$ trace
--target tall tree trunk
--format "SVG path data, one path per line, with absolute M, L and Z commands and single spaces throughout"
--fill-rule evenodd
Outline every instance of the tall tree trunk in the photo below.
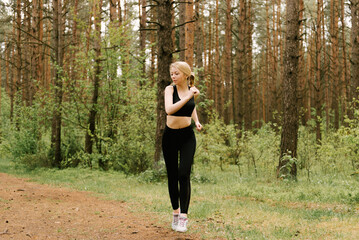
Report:
M 179 47 L 180 53 L 179 60 L 181 61 L 185 61 L 186 57 L 185 51 L 186 45 L 186 27 L 187 26 L 183 25 L 179 27 Z M 180 4 L 179 9 L 179 20 L 180 24 L 181 24 L 185 23 L 186 19 L 186 2 L 185 4 L 184 2 Z
M 62 156 L 61 151 L 61 136 L 62 114 L 62 105 L 63 89 L 62 76 L 63 58 L 64 54 L 63 50 L 64 46 L 63 32 L 62 9 L 62 0 L 53 0 L 53 33 L 52 37 L 53 45 L 53 54 L 52 58 L 53 64 L 54 94 L 55 99 L 54 104 L 53 116 L 52 121 L 52 127 L 51 146 L 53 150 L 54 156 L 54 160 L 51 164 L 55 167 L 61 167 Z
M 197 75 L 197 81 L 196 85 L 202 88 L 204 87 L 204 68 L 203 57 L 205 45 L 205 40 L 203 28 L 203 15 L 201 11 L 203 9 L 201 5 L 202 5 L 200 0 L 196 0 L 195 5 L 195 15 L 197 19 L 195 26 L 195 33 L 196 31 L 195 40 L 195 48 L 196 64 L 195 64 L 198 70 Z M 206 115 L 205 111 L 199 109 L 199 114 L 201 121 L 201 122 L 205 123 L 207 122 Z
M 306 72 L 307 64 L 305 64 L 304 52 L 303 43 L 306 40 L 301 40 L 303 41 L 300 41 L 299 51 L 298 69 L 299 67 L 298 84 L 299 100 L 300 101 L 298 106 L 302 112 L 301 113 L 300 117 L 301 121 L 301 124 L 305 126 L 306 124 L 306 112 L 307 108 L 306 103 L 307 99 L 306 92 Z M 299 4 L 300 14 L 300 19 L 303 19 L 304 1 L 300 0 Z M 300 26 L 299 35 L 303 37 L 300 38 L 304 38 L 304 28 L 302 23 Z M 282 57 L 280 61 L 283 61 Z M 283 45 L 282 42 L 281 40 L 281 45 Z
M 164 105 L 164 91 L 165 87 L 171 83 L 170 76 L 169 68 L 172 61 L 173 48 L 172 35 L 172 10 L 171 12 L 172 4 L 172 0 L 157 0 L 158 18 L 158 23 L 159 25 L 157 33 L 158 37 L 158 69 L 157 92 L 157 120 L 155 148 L 155 157 L 154 157 L 156 164 L 160 159 L 161 152 L 162 146 L 162 137 L 165 126 L 166 117 Z
M 283 95 L 283 121 L 281 139 L 281 150 L 278 168 L 277 169 L 277 177 L 292 178 L 296 179 L 297 173 L 297 168 L 296 161 L 291 161 L 285 156 L 290 156 L 292 160 L 297 158 L 298 125 L 297 92 L 298 71 L 299 37 L 300 20 L 299 17 L 299 0 L 287 0 L 286 18 L 287 27 L 286 30 L 285 59 L 284 60 L 285 64 L 284 68 Z
M 213 84 L 214 86 L 213 71 L 212 67 L 213 65 L 212 45 L 213 43 L 213 30 L 212 32 L 213 26 L 212 20 L 210 17 L 208 25 L 208 57 L 207 74 L 206 79 L 207 77 L 207 95 L 208 99 L 214 100 L 215 98 L 213 93 L 214 89 Z M 215 107 L 215 102 L 213 106 L 210 107 L 216 108 Z
M 22 28 L 21 21 L 21 0 L 17 0 L 16 5 L 16 29 L 17 27 L 16 36 L 16 73 L 15 88 L 17 93 L 19 87 L 22 91 L 22 73 L 21 75 L 22 69 L 22 50 L 21 35 L 21 31 L 20 29 Z
M 93 89 L 92 102 L 92 106 L 89 113 L 88 124 L 88 128 L 86 133 L 85 142 L 85 152 L 91 154 L 93 150 L 93 144 L 96 138 L 96 132 L 95 134 L 96 126 L 96 118 L 98 110 L 98 101 L 101 75 L 101 18 L 102 4 L 102 0 L 98 0 L 94 2 L 94 10 L 95 8 L 94 17 L 94 24 L 95 28 L 94 37 L 94 49 L 95 55 L 94 64 Z M 100 167 L 105 167 L 101 165 L 99 161 Z
M 146 46 L 146 35 L 147 37 L 146 31 L 142 31 L 144 30 L 140 31 L 140 42 L 141 58 L 142 70 L 142 74 L 141 74 L 145 79 L 146 75 L 146 52 L 145 54 Z M 142 9 L 140 17 L 140 29 L 144 29 L 146 28 L 146 24 L 147 16 L 146 9 L 147 1 L 145 0 L 140 0 L 141 5 L 139 5 L 143 7 L 140 9 Z
M 331 79 L 333 84 L 332 99 L 332 108 L 334 112 L 334 128 L 337 129 L 339 128 L 339 106 L 340 92 L 339 88 L 340 90 L 339 73 L 339 54 L 338 31 L 338 0 L 331 0 L 331 29 L 330 33 L 331 37 L 331 44 L 332 42 L 331 49 L 331 59 L 333 59 L 331 64 L 331 74 L 332 72 Z
M 215 31 L 215 67 L 214 71 L 215 87 L 215 102 L 217 111 L 220 117 L 224 116 L 223 115 L 223 84 L 222 79 L 220 75 L 220 54 L 221 56 L 219 45 L 220 45 L 219 40 L 219 0 L 216 0 L 216 4 Z
M 185 36 L 185 49 L 186 47 L 185 56 L 185 60 L 191 67 L 192 69 L 194 61 L 194 59 L 193 61 L 194 49 L 194 23 L 190 21 L 193 21 L 193 9 L 194 3 L 193 5 L 193 0 L 188 0 L 186 6 L 186 20 L 187 24 L 185 26 L 186 31 Z
M 245 73 L 244 75 L 245 69 L 246 60 L 245 51 L 245 31 L 246 9 L 246 0 L 239 0 L 239 5 L 238 34 L 237 56 L 236 60 L 237 62 L 236 78 L 233 82 L 234 94 L 234 109 L 233 107 L 234 114 L 234 122 L 240 130 L 242 128 L 243 120 L 243 107 L 244 109 L 243 93 L 244 93 L 243 89 L 245 78 L 244 80 Z
M 251 0 L 247 0 L 245 7 L 245 26 L 244 30 L 245 40 L 245 60 L 244 71 L 245 93 L 245 97 L 244 104 L 246 109 L 245 112 L 245 129 L 248 130 L 252 129 L 253 115 L 253 99 L 254 99 L 253 95 L 252 70 L 252 35 L 251 12 Z
M 352 47 L 351 54 L 351 99 L 355 98 L 357 101 L 359 98 L 358 90 L 359 84 L 359 0 L 352 0 L 351 3 L 351 19 L 352 23 L 351 34 L 351 43 Z M 357 104 L 355 107 L 358 108 Z
M 317 15 L 316 30 L 315 34 L 316 38 L 315 43 L 316 41 L 316 49 L 315 53 L 316 61 L 315 73 L 316 71 L 315 78 L 314 88 L 315 90 L 315 98 L 316 120 L 315 118 L 316 126 L 316 140 L 318 144 L 321 142 L 321 128 L 322 110 L 321 112 L 322 106 L 322 83 L 321 85 L 322 79 L 322 69 L 321 64 L 322 48 L 322 44 L 321 42 L 322 38 L 321 34 L 322 24 L 323 4 L 323 0 L 318 0 L 317 3 Z
M 267 95 L 267 112 L 266 110 L 267 121 L 272 121 L 273 119 L 273 113 L 276 107 L 275 104 L 275 86 L 273 83 L 273 78 L 270 66 L 271 66 L 272 54 L 272 47 L 270 33 L 270 25 L 269 4 L 269 0 L 266 0 L 266 35 L 267 39 L 266 44 L 266 79 L 267 91 L 266 89 Z
M 156 39 L 156 33 L 155 31 L 151 31 L 150 33 L 149 40 L 149 45 L 151 46 L 150 53 L 150 70 L 149 72 L 150 78 L 152 85 L 155 85 L 155 81 L 156 63 L 156 48 L 157 46 L 155 45 Z M 157 20 L 157 8 L 153 8 L 151 12 L 150 10 L 150 14 L 151 22 L 156 22 Z M 152 2 L 151 0 L 150 5 Z
M 342 96 L 344 96 L 342 116 L 343 119 L 345 115 L 348 115 L 348 110 L 349 112 L 348 105 L 348 101 L 350 100 L 349 95 L 349 81 L 350 83 L 349 77 L 347 53 L 346 39 L 345 30 L 346 32 L 345 12 L 344 0 L 341 0 L 341 11 L 340 15 L 342 28 L 341 32 L 342 42 L 342 50 L 343 54 L 342 61 L 343 70 L 342 73 L 342 77 L 343 81 L 341 85 L 343 86 L 342 92 Z M 344 118 L 343 121 L 344 123 Z
M 230 122 L 231 108 L 230 104 L 229 104 L 232 98 L 232 91 L 231 93 L 232 85 L 231 77 L 232 69 L 232 23 L 231 4 L 231 0 L 226 0 L 226 19 L 225 38 L 225 42 L 223 68 L 223 73 L 225 85 L 224 90 L 224 122 L 227 124 L 231 123 Z

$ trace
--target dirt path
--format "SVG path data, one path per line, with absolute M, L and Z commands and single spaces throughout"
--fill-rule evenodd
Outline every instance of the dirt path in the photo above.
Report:
M 0 173 L 0 239 L 82 239 L 173 239 L 177 240 L 192 239 L 201 239 L 193 235 L 177 233 L 171 230 L 169 226 L 164 226 L 151 219 L 150 214 L 142 215 L 130 212 L 128 204 L 122 202 L 102 200 L 93 196 L 89 193 L 74 191 L 63 188 L 57 188 L 26 181 L 6 174 Z

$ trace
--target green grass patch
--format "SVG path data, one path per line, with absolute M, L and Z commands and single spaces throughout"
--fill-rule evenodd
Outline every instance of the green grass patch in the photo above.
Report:
M 190 220 L 190 232 L 199 234 L 205 239 L 213 239 L 220 237 L 228 239 L 359 239 L 359 206 L 358 202 L 359 190 L 359 180 L 348 176 L 328 176 L 312 177 L 310 182 L 304 177 L 295 182 L 279 181 L 272 177 L 239 176 L 236 167 L 227 167 L 222 171 L 218 168 L 210 168 L 197 164 L 194 169 L 192 185 L 192 198 L 189 212 Z M 121 172 L 93 170 L 80 168 L 70 168 L 62 170 L 48 169 L 36 169 L 31 171 L 14 165 L 8 160 L 0 159 L 0 171 L 29 179 L 41 183 L 70 188 L 83 191 L 90 191 L 103 198 L 128 202 L 134 212 L 150 212 L 157 216 L 158 221 L 169 224 L 171 209 L 167 188 L 167 183 L 162 177 L 152 182 L 152 173 L 141 176 L 127 176 Z

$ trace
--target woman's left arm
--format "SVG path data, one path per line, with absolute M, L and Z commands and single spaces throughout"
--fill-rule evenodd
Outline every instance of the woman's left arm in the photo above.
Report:
M 196 128 L 199 132 L 200 130 L 201 132 L 202 126 L 199 121 L 196 109 L 196 107 L 195 107 L 192 113 L 192 119 L 194 120 L 196 127 Z

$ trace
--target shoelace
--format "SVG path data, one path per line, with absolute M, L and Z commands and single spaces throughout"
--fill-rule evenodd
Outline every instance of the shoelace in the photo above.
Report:
M 181 218 L 179 222 L 180 227 L 185 227 L 187 222 L 187 218 Z

